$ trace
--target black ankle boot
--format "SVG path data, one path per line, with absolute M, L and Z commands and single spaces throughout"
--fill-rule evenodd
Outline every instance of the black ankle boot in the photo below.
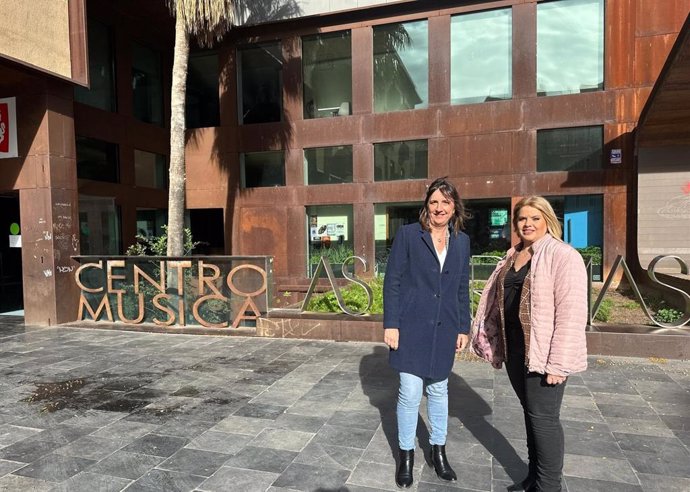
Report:
M 510 492 L 516 492 L 521 491 L 530 492 L 536 490 L 536 477 L 530 474 L 521 482 L 513 484 L 506 489 Z
M 457 481 L 457 476 L 456 474 L 448 463 L 445 451 L 445 445 L 432 445 L 431 450 L 431 461 L 434 467 L 436 473 L 439 478 L 446 481 Z
M 414 449 L 412 450 L 399 450 L 399 462 L 396 474 L 396 485 L 401 488 L 408 488 L 412 485 L 413 481 L 414 453 Z

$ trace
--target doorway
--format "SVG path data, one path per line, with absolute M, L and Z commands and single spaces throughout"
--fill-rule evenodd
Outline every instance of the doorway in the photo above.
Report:
M 7 313 L 14 313 L 23 309 L 23 291 L 20 218 L 19 196 L 18 192 L 0 194 L 0 314 Z

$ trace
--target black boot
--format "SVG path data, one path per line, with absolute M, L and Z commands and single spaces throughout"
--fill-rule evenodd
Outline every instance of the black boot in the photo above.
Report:
M 396 485 L 401 488 L 408 488 L 412 485 L 413 481 L 414 453 L 414 449 L 412 450 L 399 450 L 399 462 L 396 474 Z
M 510 492 L 514 492 L 521 491 L 530 492 L 536 490 L 536 477 L 530 474 L 520 483 L 516 483 L 508 487 L 507 490 Z
M 431 461 L 434 467 L 436 473 L 439 478 L 446 481 L 457 481 L 457 476 L 456 474 L 448 463 L 445 451 L 445 445 L 432 445 L 431 450 Z

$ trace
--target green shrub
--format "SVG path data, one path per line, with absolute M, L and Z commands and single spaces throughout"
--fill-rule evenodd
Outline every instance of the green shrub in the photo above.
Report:
M 595 317 L 596 321 L 608 322 L 611 316 L 612 311 L 614 303 L 611 299 L 604 298 L 601 303 L 598 311 Z
M 494 250 L 490 251 L 482 252 L 474 256 L 491 256 L 497 258 L 477 258 L 473 256 L 472 263 L 476 265 L 483 264 L 497 264 L 500 258 L 502 258 L 506 255 L 506 251 L 500 250 Z
M 167 256 L 167 237 L 168 239 L 167 225 L 162 225 L 163 232 L 161 236 L 152 236 L 150 237 L 139 234 L 135 235 L 136 243 L 130 246 L 126 251 L 126 255 L 131 256 L 145 256 L 149 255 L 156 256 Z M 191 255 L 192 251 L 202 242 L 193 242 L 192 235 L 190 228 L 185 228 L 183 232 L 184 234 L 184 256 Z
M 313 251 L 310 257 L 310 263 L 314 265 L 318 264 L 322 256 L 327 258 L 331 264 L 342 264 L 348 257 L 354 256 L 354 252 L 351 247 L 344 245 L 336 245 L 329 248 L 322 248 Z
M 585 262 L 589 259 L 591 259 L 592 265 L 602 265 L 602 251 L 601 247 L 597 246 L 588 246 L 584 248 L 575 248 L 581 255 L 585 261 Z
M 683 316 L 682 312 L 676 309 L 667 307 L 662 307 L 655 312 L 654 317 L 656 321 L 664 323 L 673 323 L 678 320 Z
M 355 311 L 361 311 L 367 306 L 367 300 L 366 291 L 360 286 L 351 282 L 347 287 L 342 288 L 340 291 L 345 304 L 351 309 Z M 315 295 L 311 298 L 306 310 L 308 311 L 337 313 L 341 311 L 333 290 L 322 294 Z M 376 278 L 367 282 L 371 289 L 373 294 L 372 299 L 372 305 L 368 313 L 371 314 L 378 314 L 383 313 L 383 278 Z

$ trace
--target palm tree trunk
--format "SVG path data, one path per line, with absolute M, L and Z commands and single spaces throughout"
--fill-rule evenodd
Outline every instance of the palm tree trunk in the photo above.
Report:
M 177 15 L 175 27 L 175 42 L 172 77 L 171 98 L 170 147 L 169 186 L 168 211 L 167 256 L 182 256 L 184 252 L 184 240 L 183 236 L 185 201 L 185 109 L 186 82 L 189 53 L 189 38 L 181 15 Z

